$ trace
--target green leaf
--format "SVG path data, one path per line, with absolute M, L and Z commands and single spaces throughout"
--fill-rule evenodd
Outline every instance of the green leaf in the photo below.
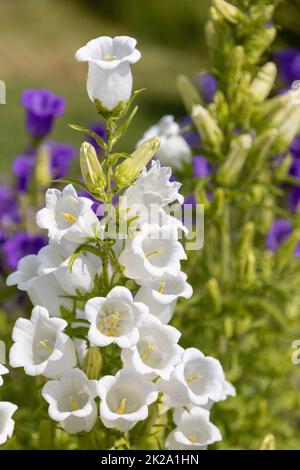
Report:
M 105 150 L 106 150 L 106 144 L 104 140 L 97 134 L 94 132 L 88 129 L 77 125 L 71 124 L 68 126 L 75 130 L 82 132 L 92 137 L 97 143 L 97 144 Z
M 120 126 L 117 130 L 112 140 L 112 145 L 114 145 L 117 141 L 121 139 L 126 132 L 129 126 L 132 121 L 138 110 L 138 106 L 135 106 L 135 107 L 129 116 Z
M 90 245 L 85 243 L 76 248 L 76 249 L 71 256 L 68 264 L 68 268 L 71 273 L 72 269 L 74 263 L 81 252 L 89 252 L 97 256 L 99 256 L 99 251 L 97 247 Z
M 54 183 L 60 183 L 75 184 L 83 188 L 87 191 L 89 192 L 89 190 L 86 184 L 82 182 L 77 180 L 74 178 L 68 177 L 64 177 L 64 178 L 52 180 L 51 182 Z

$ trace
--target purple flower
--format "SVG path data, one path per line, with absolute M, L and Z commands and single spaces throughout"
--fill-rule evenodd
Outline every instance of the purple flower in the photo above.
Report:
M 51 174 L 52 178 L 55 179 L 61 178 L 67 175 L 70 169 L 72 161 L 76 156 L 78 152 L 76 148 L 66 143 L 52 142 L 47 142 L 46 147 L 50 154 L 50 158 Z
M 25 230 L 17 233 L 8 240 L 4 242 L 3 246 L 3 250 L 6 257 L 6 261 L 8 266 L 12 269 L 17 269 L 18 261 L 24 256 L 31 254 L 37 254 L 40 249 L 47 244 L 42 236 L 38 235 L 28 234 Z
M 279 70 L 283 78 L 288 84 L 292 84 L 295 81 L 300 79 L 300 49 L 295 49 L 289 48 L 276 52 L 273 54 L 279 68 Z
M 107 138 L 106 137 L 106 129 L 105 125 L 99 122 L 94 122 L 89 124 L 88 129 L 94 132 L 98 135 L 103 139 Z M 102 153 L 103 149 L 98 145 L 95 139 L 88 135 L 87 134 L 86 140 L 93 145 L 97 153 Z
M 292 188 L 289 195 L 289 205 L 290 209 L 292 212 L 296 212 L 299 204 L 300 198 L 300 187 L 295 186 L 295 187 Z
M 19 222 L 19 213 L 16 195 L 12 189 L 6 184 L 0 184 L 0 216 L 1 228 L 8 224 L 15 223 Z
M 26 110 L 26 126 L 28 133 L 36 139 L 40 139 L 46 136 L 51 130 L 53 124 L 54 118 L 63 114 L 65 109 L 65 100 L 61 97 L 55 95 L 52 91 L 45 89 L 28 89 L 23 92 L 21 98 L 21 104 Z
M 292 153 L 293 157 L 299 159 L 300 161 L 300 135 L 298 135 L 293 141 L 290 147 L 290 152 Z
M 212 75 L 208 73 L 205 73 L 198 76 L 198 83 L 204 98 L 208 103 L 213 101 L 215 93 L 217 89 L 217 82 L 216 78 Z
M 271 228 L 269 232 L 266 237 L 266 245 L 267 249 L 274 252 L 278 250 L 285 240 L 288 238 L 292 231 L 292 225 L 290 221 L 285 219 L 276 219 L 273 223 Z M 294 252 L 294 256 L 300 256 L 300 242 L 296 248 Z
M 58 179 L 67 175 L 70 169 L 71 162 L 77 156 L 77 149 L 66 143 L 52 142 L 50 141 L 45 144 L 46 148 L 49 152 L 51 175 L 52 179 Z M 17 189 L 24 192 L 28 190 L 28 186 L 33 173 L 36 159 L 36 155 L 33 153 L 28 155 L 20 155 L 15 158 L 12 167 L 12 172 L 17 178 Z
M 12 166 L 12 170 L 13 174 L 17 177 L 17 190 L 24 192 L 27 191 L 30 179 L 32 175 L 34 168 L 35 160 L 34 156 L 24 155 L 19 155 L 14 159 Z
M 201 145 L 199 134 L 194 130 L 190 129 L 192 130 L 185 130 L 182 134 L 183 138 L 185 139 L 187 143 L 192 149 L 199 148 Z M 194 126 L 193 120 L 188 116 L 185 116 L 181 122 L 181 128 L 185 129 L 183 128 L 190 126 Z
M 195 177 L 200 179 L 211 175 L 212 171 L 211 165 L 210 164 L 205 157 L 198 155 L 200 156 L 194 156 L 192 161 L 193 169 L 193 173 Z

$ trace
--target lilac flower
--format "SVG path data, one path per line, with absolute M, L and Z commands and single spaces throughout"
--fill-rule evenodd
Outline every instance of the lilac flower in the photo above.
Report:
M 8 224 L 15 223 L 19 222 L 19 215 L 18 206 L 15 193 L 9 186 L 5 184 L 0 184 L 0 216 L 1 228 Z
M 94 122 L 89 124 L 88 129 L 94 132 L 102 138 L 105 139 L 106 135 L 106 130 L 105 125 L 99 122 Z M 101 153 L 104 151 L 103 150 L 97 143 L 95 139 L 88 135 L 87 134 L 86 140 L 93 145 L 97 153 Z
M 274 252 L 278 250 L 284 241 L 288 238 L 292 231 L 292 225 L 290 221 L 285 219 L 276 219 L 273 223 L 271 228 L 269 232 L 266 237 L 266 245 L 267 249 Z M 294 256 L 300 256 L 300 242 L 296 248 L 294 252 Z
M 65 109 L 65 102 L 63 98 L 55 95 L 52 91 L 45 89 L 28 89 L 23 92 L 21 98 L 21 104 L 26 110 L 26 127 L 29 134 L 36 139 L 40 139 L 49 134 L 53 124 L 54 118 L 63 114 Z
M 72 160 L 76 157 L 77 149 L 66 143 L 52 142 L 50 141 L 45 144 L 46 148 L 49 152 L 51 175 L 53 179 L 61 178 L 67 175 L 70 169 Z M 27 155 L 20 155 L 15 158 L 12 167 L 12 172 L 17 178 L 17 189 L 20 191 L 27 191 L 30 180 L 33 174 L 36 159 L 36 155 L 33 152 Z
M 8 266 L 12 269 L 17 269 L 18 261 L 24 256 L 31 254 L 37 254 L 42 247 L 46 245 L 46 242 L 42 236 L 38 235 L 30 234 L 24 231 L 22 231 L 17 233 L 9 239 L 3 243 L 3 250 L 6 257 L 6 261 Z
M 292 188 L 289 195 L 289 205 L 290 209 L 292 212 L 296 212 L 299 204 L 300 198 L 300 186 L 296 186 Z
M 283 78 L 288 84 L 292 84 L 295 80 L 300 80 L 300 49 L 295 49 L 289 48 L 276 52 L 273 54 L 279 68 L 279 70 Z
M 198 155 L 200 156 L 194 156 L 192 161 L 193 169 L 193 173 L 195 177 L 200 179 L 211 175 L 212 171 L 212 169 L 210 164 L 205 157 Z
M 217 89 L 217 82 L 216 78 L 212 75 L 208 73 L 205 73 L 198 76 L 198 83 L 202 93 L 203 97 L 208 103 L 213 101 L 215 93 Z
M 28 155 L 19 155 L 14 159 L 12 166 L 12 170 L 13 174 L 17 177 L 17 190 L 24 192 L 27 191 L 30 179 L 33 173 L 34 168 L 35 160 L 34 156 Z
M 72 161 L 76 156 L 78 152 L 76 148 L 66 143 L 61 143 L 51 141 L 53 142 L 47 142 L 46 147 L 50 154 L 50 159 L 51 175 L 53 179 L 61 178 L 67 175 L 70 169 Z
M 190 130 L 184 130 L 182 133 L 183 138 L 185 139 L 187 143 L 192 149 L 199 148 L 201 144 L 199 133 L 192 129 Z M 188 116 L 186 116 L 182 119 L 181 124 L 181 128 L 185 128 L 189 126 L 194 126 L 193 120 Z

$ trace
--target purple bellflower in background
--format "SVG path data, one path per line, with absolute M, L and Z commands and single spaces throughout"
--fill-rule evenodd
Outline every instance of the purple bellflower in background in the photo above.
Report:
M 292 226 L 290 221 L 285 219 L 277 219 L 274 220 L 270 230 L 266 237 L 266 248 L 271 251 L 274 252 L 278 250 L 284 241 L 288 238 L 292 231 Z M 294 256 L 300 256 L 300 242 L 296 248 L 294 252 Z
M 41 235 L 31 234 L 21 230 L 4 242 L 3 246 L 3 250 L 6 256 L 6 260 L 7 264 L 10 268 L 14 270 L 17 268 L 18 262 L 22 257 L 31 254 L 37 254 L 42 247 L 46 245 L 46 241 Z
M 28 89 L 23 92 L 21 98 L 21 104 L 26 110 L 26 115 L 25 119 L 27 132 L 35 139 L 39 140 L 48 135 L 52 128 L 55 117 L 61 116 L 64 112 L 65 108 L 65 100 L 61 97 L 55 95 L 52 91 L 45 89 Z
M 278 51 L 273 54 L 275 60 L 278 66 L 280 74 L 285 82 L 290 85 L 295 81 L 300 80 L 300 49 L 294 49 L 291 48 Z

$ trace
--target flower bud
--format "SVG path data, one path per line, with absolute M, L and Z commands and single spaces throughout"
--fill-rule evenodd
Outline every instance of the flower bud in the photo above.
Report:
M 271 129 L 264 132 L 255 139 L 253 143 L 251 152 L 249 156 L 249 163 L 251 163 L 253 173 L 260 170 L 263 164 L 270 155 L 270 151 L 278 136 L 278 132 L 277 129 Z
M 102 367 L 102 357 L 99 348 L 95 347 L 90 347 L 85 357 L 83 364 L 83 369 L 87 376 L 89 380 L 98 380 L 100 377 L 100 375 Z
M 237 24 L 243 17 L 242 12 L 235 6 L 229 3 L 224 0 L 213 0 L 212 4 L 219 14 L 225 19 L 229 22 L 233 24 Z
M 294 229 L 290 235 L 284 242 L 279 249 L 276 256 L 278 264 L 279 269 L 280 269 L 286 265 L 289 264 L 293 257 L 294 253 L 295 250 L 300 240 L 300 229 L 298 228 L 299 229 Z
M 260 447 L 260 450 L 275 450 L 275 445 L 276 443 L 275 438 L 273 434 L 267 434 L 264 438 Z
M 137 178 L 141 171 L 153 157 L 157 151 L 159 147 L 160 143 L 160 138 L 155 136 L 146 140 L 146 141 L 131 154 L 131 157 L 128 158 L 116 168 L 114 177 L 115 181 L 119 187 L 123 187 L 128 185 Z
M 203 139 L 204 143 L 214 147 L 218 147 L 221 143 L 223 139 L 223 134 L 219 127 L 209 112 L 205 108 L 200 105 L 195 105 L 192 110 L 192 117 L 196 126 L 198 131 Z
M 210 300 L 215 311 L 218 313 L 221 311 L 222 305 L 221 293 L 219 288 L 219 284 L 215 278 L 211 278 L 207 283 L 207 293 L 209 300 Z
M 288 176 L 290 168 L 292 164 L 293 160 L 291 153 L 288 153 L 278 165 L 275 169 L 274 173 L 277 181 L 282 181 Z
M 259 30 L 259 32 L 250 39 L 247 45 L 246 50 L 246 54 L 248 62 L 252 64 L 256 64 L 264 52 L 265 52 L 275 39 L 276 35 L 276 27 L 271 27 L 263 30 Z
M 50 164 L 50 157 L 49 152 L 46 147 L 42 147 L 38 153 L 35 166 L 35 180 L 37 184 L 37 186 L 41 188 L 47 186 L 47 185 L 51 179 Z
M 254 99 L 256 103 L 261 103 L 267 98 L 273 87 L 276 78 L 277 70 L 275 64 L 271 62 L 268 62 L 260 69 L 256 77 L 253 81 L 250 88 L 253 93 Z
M 102 168 L 99 161 L 95 150 L 93 146 L 88 142 L 84 142 L 81 146 L 80 153 L 80 166 L 82 175 L 86 183 L 93 188 L 98 189 L 102 191 L 105 187 L 105 179 Z
M 182 75 L 180 75 L 177 79 L 177 87 L 182 100 L 186 109 L 189 114 L 194 106 L 201 103 L 201 99 L 198 91 L 194 85 L 186 76 Z
M 232 141 L 227 159 L 220 169 L 219 171 L 218 178 L 219 181 L 225 184 L 231 184 L 235 182 L 240 172 L 244 165 L 252 145 L 252 139 L 250 135 L 245 134 L 240 136 L 236 139 Z
M 300 131 L 300 106 L 294 106 L 290 113 L 285 121 L 283 121 L 279 128 L 279 138 L 282 142 L 282 149 L 284 150 L 289 147 L 292 142 L 296 136 Z

